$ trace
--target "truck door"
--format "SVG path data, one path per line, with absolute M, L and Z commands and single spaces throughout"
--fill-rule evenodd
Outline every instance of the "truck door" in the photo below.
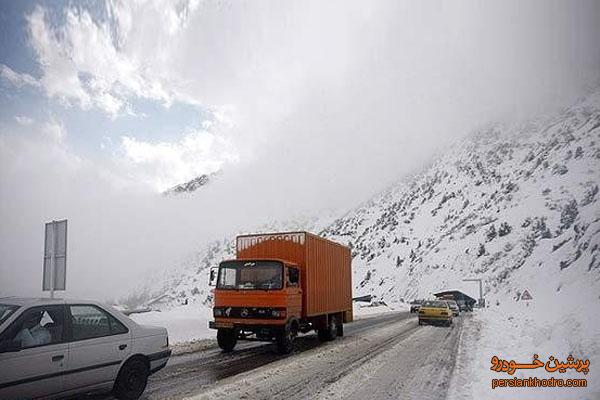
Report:
M 287 267 L 287 277 L 286 281 L 288 301 L 288 316 L 294 316 L 300 318 L 302 311 L 302 291 L 300 281 L 300 272 L 298 268 L 292 267 Z

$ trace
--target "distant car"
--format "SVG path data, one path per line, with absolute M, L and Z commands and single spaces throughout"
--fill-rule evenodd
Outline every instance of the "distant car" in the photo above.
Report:
M 419 310 L 418 321 L 419 325 L 428 324 L 440 324 L 448 326 L 452 325 L 452 311 L 449 307 L 448 303 L 444 300 L 425 300 L 421 305 Z
M 418 312 L 422 302 L 422 300 L 413 300 L 410 304 L 410 313 L 414 313 Z
M 447 301 L 449 307 L 452 311 L 453 316 L 459 316 L 460 312 L 459 306 L 455 300 L 446 300 L 446 303 Z
M 0 298 L 0 399 L 49 399 L 97 391 L 112 390 L 117 398 L 123 400 L 139 399 L 145 389 L 149 375 L 156 372 L 165 366 L 171 354 L 166 328 L 141 326 L 114 309 L 92 301 L 76 300 L 17 298 Z

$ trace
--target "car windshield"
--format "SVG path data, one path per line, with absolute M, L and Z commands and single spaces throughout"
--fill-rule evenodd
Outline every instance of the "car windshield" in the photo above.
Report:
M 439 301 L 431 300 L 429 301 L 425 301 L 422 303 L 422 307 L 441 308 L 447 308 L 447 304 L 443 301 Z
M 249 290 L 256 289 L 261 289 L 265 290 L 274 289 L 282 289 L 283 266 L 281 262 L 275 261 L 228 261 L 220 264 L 217 285 L 217 289 L 245 289 Z
M 1 304 L 0 305 L 0 324 L 1 324 L 11 316 L 19 307 L 15 305 Z

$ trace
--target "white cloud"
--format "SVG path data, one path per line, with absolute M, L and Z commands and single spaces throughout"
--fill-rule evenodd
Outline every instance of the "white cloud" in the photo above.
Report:
M 113 19 L 106 21 L 94 21 L 88 12 L 71 8 L 65 10 L 66 22 L 63 26 L 55 28 L 48 23 L 45 9 L 39 5 L 28 17 L 31 42 L 43 72 L 41 83 L 48 96 L 58 98 L 67 105 L 75 105 L 84 109 L 99 108 L 113 118 L 128 110 L 129 98 L 136 97 L 157 100 L 168 106 L 173 102 L 174 94 L 170 87 L 170 78 L 159 68 L 163 57 L 162 47 L 177 40 L 177 36 L 186 23 L 187 17 L 193 8 L 194 1 L 184 7 L 177 3 L 153 4 L 138 4 L 134 10 L 117 3 L 108 3 L 108 10 Z M 149 58 L 148 48 L 139 49 L 132 41 L 130 30 L 138 29 L 131 24 L 136 12 L 142 13 L 135 18 L 152 16 L 146 31 L 151 37 L 154 30 L 166 34 L 161 39 L 161 45 L 153 56 Z
M 200 175 L 219 171 L 224 164 L 238 161 L 237 153 L 230 141 L 221 136 L 206 130 L 197 130 L 185 134 L 181 140 L 174 142 L 160 142 L 154 143 L 143 141 L 127 136 L 122 136 L 121 150 L 116 161 L 127 174 L 134 180 L 144 182 L 158 190 L 162 191 L 177 184 L 186 182 Z
M 32 76 L 28 74 L 24 73 L 19 73 L 13 70 L 9 67 L 3 64 L 0 64 L 0 77 L 7 81 L 16 87 L 21 88 L 19 87 L 28 86 L 39 87 L 40 85 L 39 81 Z
M 26 116 L 21 115 L 17 115 L 14 117 L 16 122 L 20 125 L 30 125 L 34 123 L 34 119 L 31 118 Z
M 66 130 L 63 123 L 59 121 L 53 117 L 52 117 L 42 125 L 40 131 L 46 138 L 52 142 L 59 144 L 63 143 L 66 136 Z

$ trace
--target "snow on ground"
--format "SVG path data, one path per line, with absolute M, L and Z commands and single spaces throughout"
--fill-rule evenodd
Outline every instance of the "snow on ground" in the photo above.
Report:
M 208 322 L 212 317 L 212 310 L 195 304 L 191 304 L 172 308 L 165 311 L 155 311 L 139 314 L 134 314 L 130 316 L 136 323 L 144 325 L 152 325 L 165 327 L 168 331 L 170 344 L 178 344 L 203 339 L 214 339 L 216 336 L 215 331 L 208 328 Z
M 389 305 L 385 304 L 376 304 L 367 303 L 355 302 L 353 306 L 353 311 L 354 319 L 362 319 L 367 317 L 381 314 L 391 312 L 404 311 L 408 311 L 409 307 L 401 303 L 394 303 Z
M 350 372 L 354 371 L 371 358 L 388 349 L 405 337 L 419 329 L 413 319 L 401 318 L 376 329 L 367 329 L 356 335 L 350 335 L 341 340 L 321 344 L 317 347 L 228 378 L 201 394 L 190 398 L 195 400 L 222 399 L 297 399 L 325 397 L 330 398 L 340 398 L 329 392 L 329 386 Z M 414 352 L 421 351 L 414 348 Z
M 171 344 L 181 346 L 190 342 L 195 342 L 207 339 L 216 339 L 216 331 L 208 328 L 208 323 L 212 318 L 212 309 L 196 304 L 190 304 L 172 308 L 164 311 L 153 311 L 145 313 L 135 314 L 129 315 L 137 324 L 161 326 L 167 328 Z M 358 319 L 390 312 L 399 311 L 405 311 L 406 306 L 397 304 L 387 305 L 377 305 L 354 303 L 354 317 Z
M 599 325 L 593 318 L 597 311 L 594 303 L 582 301 L 578 309 L 561 312 L 560 305 L 547 300 L 535 302 L 535 299 L 528 302 L 522 301 L 476 311 L 470 323 L 465 325 L 460 340 L 456 368 L 450 387 L 449 398 L 497 399 L 600 399 L 600 370 L 597 366 L 600 359 L 600 332 Z M 538 354 L 541 361 L 546 362 L 552 356 L 565 363 L 570 354 L 576 359 L 590 359 L 590 366 L 588 375 L 569 369 L 564 373 L 546 371 L 544 367 L 533 370 L 518 370 L 511 376 L 506 373 L 491 371 L 491 359 L 494 355 L 503 360 L 513 360 L 518 363 L 532 363 L 534 353 Z M 492 379 L 509 379 L 535 377 L 541 379 L 557 378 L 568 379 L 587 379 L 588 388 L 517 388 L 509 387 L 492 389 Z M 588 315 L 588 319 L 582 319 L 580 315 Z

